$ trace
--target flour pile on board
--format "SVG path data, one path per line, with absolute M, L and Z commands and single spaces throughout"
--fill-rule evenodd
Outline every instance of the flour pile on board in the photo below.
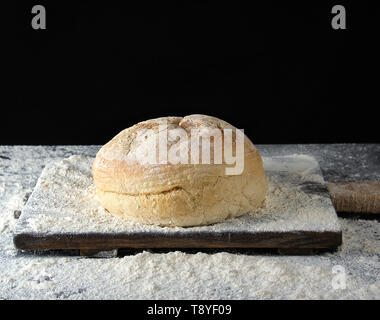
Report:
M 340 227 L 331 201 L 324 188 L 324 182 L 317 163 L 312 157 L 300 155 L 287 156 L 289 157 L 271 158 L 264 158 L 264 167 L 268 176 L 269 190 L 264 207 L 239 217 L 208 226 L 185 228 L 158 227 L 129 222 L 113 216 L 101 207 L 97 200 L 91 172 L 91 166 L 93 159 L 89 157 L 75 156 L 50 164 L 45 168 L 25 209 L 20 221 L 20 230 L 32 232 L 49 233 L 114 232 L 137 232 L 183 233 L 196 231 L 221 232 L 246 231 L 254 232 L 263 231 L 271 231 L 275 232 L 304 230 L 309 231 L 339 231 Z

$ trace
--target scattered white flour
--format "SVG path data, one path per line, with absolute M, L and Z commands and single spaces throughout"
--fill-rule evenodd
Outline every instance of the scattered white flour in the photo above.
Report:
M 17 184 L 12 188 L 8 188 L 9 194 L 0 198 L 5 198 L 8 200 L 5 202 L 0 202 L 1 217 L 0 222 L 0 234 L 12 234 L 13 230 L 16 225 L 17 221 L 14 217 L 14 213 L 16 210 L 21 211 L 25 204 L 23 197 L 25 196 L 21 194 L 22 189 L 21 185 Z
M 100 232 L 104 233 L 156 232 L 160 233 L 223 232 L 243 231 L 247 232 L 270 231 L 276 232 L 305 230 L 310 231 L 340 231 L 340 225 L 328 194 L 320 189 L 324 187 L 324 182 L 319 170 L 318 164 L 313 157 L 302 155 L 293 155 L 276 158 L 264 158 L 264 167 L 267 173 L 269 184 L 269 190 L 265 207 L 240 217 L 227 220 L 223 222 L 207 226 L 185 228 L 181 227 L 176 228 L 151 226 L 125 221 L 120 218 L 112 216 L 100 206 L 97 200 L 91 172 L 91 165 L 94 159 L 89 157 L 74 156 L 48 165 L 44 170 L 20 218 L 20 224 L 15 233 L 28 233 L 35 232 L 47 234 L 52 233 L 83 233 Z
M 145 251 L 135 255 L 109 259 L 95 259 L 75 257 L 34 256 L 20 255 L 8 261 L 8 269 L 0 269 L 0 296 L 10 298 L 79 299 L 378 299 L 380 295 L 380 283 L 377 278 L 369 280 L 364 274 L 361 279 L 354 274 L 358 272 L 354 267 L 353 261 L 330 258 L 329 255 L 312 257 L 292 257 L 245 255 L 222 252 L 211 254 L 202 253 L 190 254 L 178 251 L 161 254 Z M 333 271 L 334 266 L 342 266 L 345 270 L 345 288 L 334 289 L 333 282 L 336 275 Z M 361 272 L 379 273 L 378 259 L 363 259 L 359 263 L 367 262 L 367 266 L 362 266 Z
M 24 197 L 34 185 L 44 164 L 74 154 L 94 155 L 99 147 L 87 146 L 0 146 L 0 155 L 9 157 L 11 161 L 0 158 L 0 184 L 5 191 L 0 197 L 0 223 L 3 227 L 3 231 L 0 235 L 0 300 L 5 299 L 380 299 L 380 222 L 373 220 L 339 219 L 343 233 L 343 243 L 337 252 L 310 256 L 278 256 L 258 254 L 254 251 L 243 251 L 232 250 L 228 252 L 200 253 L 192 254 L 179 251 L 164 253 L 155 253 L 147 251 L 121 258 L 98 259 L 75 256 L 61 256 L 68 253 L 53 252 L 24 252 L 16 250 L 12 243 L 12 229 L 17 220 L 13 218 L 13 210 L 21 210 Z M 342 267 L 346 276 L 346 288 L 334 289 L 332 284 L 337 274 L 333 273 L 333 267 Z

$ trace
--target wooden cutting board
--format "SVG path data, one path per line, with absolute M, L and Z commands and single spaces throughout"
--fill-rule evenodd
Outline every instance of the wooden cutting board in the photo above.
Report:
M 342 241 L 342 234 L 338 219 L 322 176 L 318 163 L 313 157 L 305 155 L 292 155 L 264 158 L 264 167 L 269 180 L 270 189 L 267 197 L 268 201 L 274 201 L 275 206 L 268 205 L 264 211 L 258 214 L 248 214 L 213 225 L 187 228 L 165 228 L 132 224 L 112 216 L 99 207 L 95 200 L 91 174 L 91 158 L 78 158 L 73 157 L 48 165 L 44 170 L 20 217 L 14 233 L 14 243 L 16 248 L 24 250 L 80 249 L 83 255 L 99 251 L 123 248 L 269 248 L 301 254 L 303 249 L 309 254 L 311 249 L 329 249 L 338 247 Z M 69 180 L 72 185 L 70 189 L 66 186 Z

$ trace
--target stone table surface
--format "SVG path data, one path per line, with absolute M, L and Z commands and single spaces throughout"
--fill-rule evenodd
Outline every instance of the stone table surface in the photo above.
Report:
M 74 155 L 95 156 L 100 146 L 0 146 L 0 299 L 346 299 L 380 299 L 380 219 L 366 219 L 351 216 L 339 217 L 343 232 L 343 244 L 336 252 L 327 252 L 313 256 L 282 256 L 251 250 L 136 250 L 120 257 L 106 257 L 88 258 L 75 255 L 71 251 L 31 252 L 18 251 L 13 247 L 12 234 L 19 214 L 45 165 L 49 162 Z M 380 180 L 380 144 L 312 144 L 308 145 L 256 145 L 263 156 L 298 154 L 311 154 L 319 161 L 325 180 L 329 182 L 348 181 Z

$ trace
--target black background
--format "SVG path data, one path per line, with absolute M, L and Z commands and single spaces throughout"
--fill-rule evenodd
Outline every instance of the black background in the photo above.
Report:
M 1 104 L 0 144 L 103 144 L 123 129 L 139 121 L 161 116 L 199 113 L 217 116 L 244 130 L 254 143 L 379 142 L 380 138 L 377 113 L 379 84 L 377 69 L 379 55 L 376 47 L 379 37 L 374 3 L 357 0 L 356 4 L 342 1 L 261 1 L 122 1 L 79 1 L 44 1 L 24 2 L 16 8 L 13 23 L 8 31 L 12 39 L 11 56 L 7 62 L 13 71 L 7 81 L 12 99 Z M 31 7 L 36 4 L 44 4 L 47 14 L 47 30 L 34 30 L 31 26 Z M 335 30 L 331 27 L 332 7 L 335 3 L 344 5 L 347 12 L 347 30 Z

